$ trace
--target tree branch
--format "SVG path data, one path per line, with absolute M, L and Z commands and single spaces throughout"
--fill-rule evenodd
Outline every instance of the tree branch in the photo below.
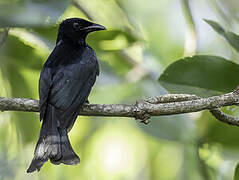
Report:
M 230 93 L 222 95 L 205 98 L 200 98 L 196 96 L 192 95 L 182 94 L 169 94 L 147 99 L 145 100 L 138 101 L 134 104 L 85 104 L 79 112 L 79 115 L 88 116 L 97 116 L 120 117 L 133 117 L 137 119 L 141 119 L 145 123 L 149 123 L 148 119 L 152 116 L 169 115 L 187 113 L 196 112 L 204 110 L 211 110 L 225 106 L 234 105 L 239 105 L 239 95 L 238 90 Z M 0 111 L 18 111 L 39 112 L 39 101 L 31 99 L 19 98 L 8 98 L 2 97 L 0 100 Z M 239 123 L 233 123 L 227 119 L 222 121 L 229 124 L 239 125 Z
M 217 119 L 222 122 L 232 125 L 239 126 L 239 118 L 228 115 L 224 113 L 218 109 L 212 109 L 214 110 L 210 110 L 211 114 Z

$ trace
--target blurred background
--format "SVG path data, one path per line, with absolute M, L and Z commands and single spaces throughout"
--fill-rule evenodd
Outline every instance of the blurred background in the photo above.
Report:
M 93 33 L 89 35 L 87 41 L 89 45 L 93 47 L 100 61 L 101 73 L 89 98 L 91 103 L 133 103 L 137 100 L 168 93 L 158 81 L 159 76 L 167 66 L 183 57 L 198 54 L 215 55 L 224 57 L 238 63 L 239 57 L 237 52 L 202 19 L 206 18 L 217 21 L 228 30 L 239 34 L 239 4 L 237 0 L 103 0 L 75 0 L 71 1 L 61 0 L 0 0 L 0 97 L 20 97 L 38 99 L 38 80 L 42 66 L 55 44 L 58 24 L 67 17 L 79 17 L 94 21 L 107 27 L 108 31 Z M 69 135 L 75 152 L 81 157 L 81 162 L 78 166 L 53 165 L 48 162 L 43 167 L 40 172 L 26 175 L 26 170 L 31 162 L 40 129 L 39 114 L 27 112 L 0 112 L 0 180 L 24 179 L 39 180 L 47 179 L 72 180 L 168 180 L 229 180 L 233 178 L 236 166 L 239 161 L 239 128 L 223 124 L 213 118 L 210 113 L 206 112 L 171 116 L 152 117 L 150 124 L 144 125 L 133 119 L 129 118 L 79 117 Z M 239 114 L 235 107 L 225 108 L 228 113 Z M 4 39 L 8 31 L 8 37 Z

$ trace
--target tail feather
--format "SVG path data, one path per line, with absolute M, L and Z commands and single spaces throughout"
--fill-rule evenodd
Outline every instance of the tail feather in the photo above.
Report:
M 34 171 L 37 170 L 39 171 L 43 165 L 48 159 L 49 158 L 56 159 L 60 159 L 62 155 L 61 156 L 60 141 L 60 136 L 59 134 L 57 135 L 48 135 L 44 137 L 40 137 L 37 144 L 34 155 L 34 157 L 27 171 L 29 173 Z
M 39 172 L 44 163 L 48 161 L 49 158 L 51 162 L 51 163 L 55 164 L 59 165 L 57 164 L 63 163 L 69 165 L 75 165 L 79 163 L 80 162 L 80 158 L 76 155 L 69 141 L 68 135 L 66 129 L 62 129 L 58 127 L 56 117 L 51 115 L 53 114 L 54 116 L 54 108 L 50 106 L 50 107 L 47 108 L 47 114 L 43 122 L 41 129 L 40 136 L 38 140 L 34 154 L 34 157 L 28 169 L 27 168 L 27 173 L 30 173 L 38 170 Z
M 80 159 L 76 154 L 73 149 L 69 141 L 68 135 L 66 130 L 62 130 L 60 131 L 61 137 L 61 145 L 60 143 L 61 153 L 62 155 L 60 159 L 51 158 L 51 163 L 58 165 L 58 164 L 62 163 L 68 165 L 75 165 L 79 163 L 80 163 Z

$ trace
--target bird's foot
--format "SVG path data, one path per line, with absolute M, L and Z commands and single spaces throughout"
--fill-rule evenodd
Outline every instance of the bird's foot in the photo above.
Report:
M 151 117 L 150 113 L 147 112 L 142 109 L 144 108 L 140 108 L 140 102 L 136 102 L 135 107 L 136 107 L 135 110 L 135 116 L 134 116 L 136 120 L 140 120 L 140 122 L 145 124 L 146 125 L 150 123 L 150 119 Z

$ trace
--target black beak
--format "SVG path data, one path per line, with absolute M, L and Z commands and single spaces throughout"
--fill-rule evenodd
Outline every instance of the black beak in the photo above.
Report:
M 98 31 L 102 30 L 106 30 L 107 29 L 103 26 L 99 24 L 93 23 L 91 25 L 80 29 L 88 32 Z

